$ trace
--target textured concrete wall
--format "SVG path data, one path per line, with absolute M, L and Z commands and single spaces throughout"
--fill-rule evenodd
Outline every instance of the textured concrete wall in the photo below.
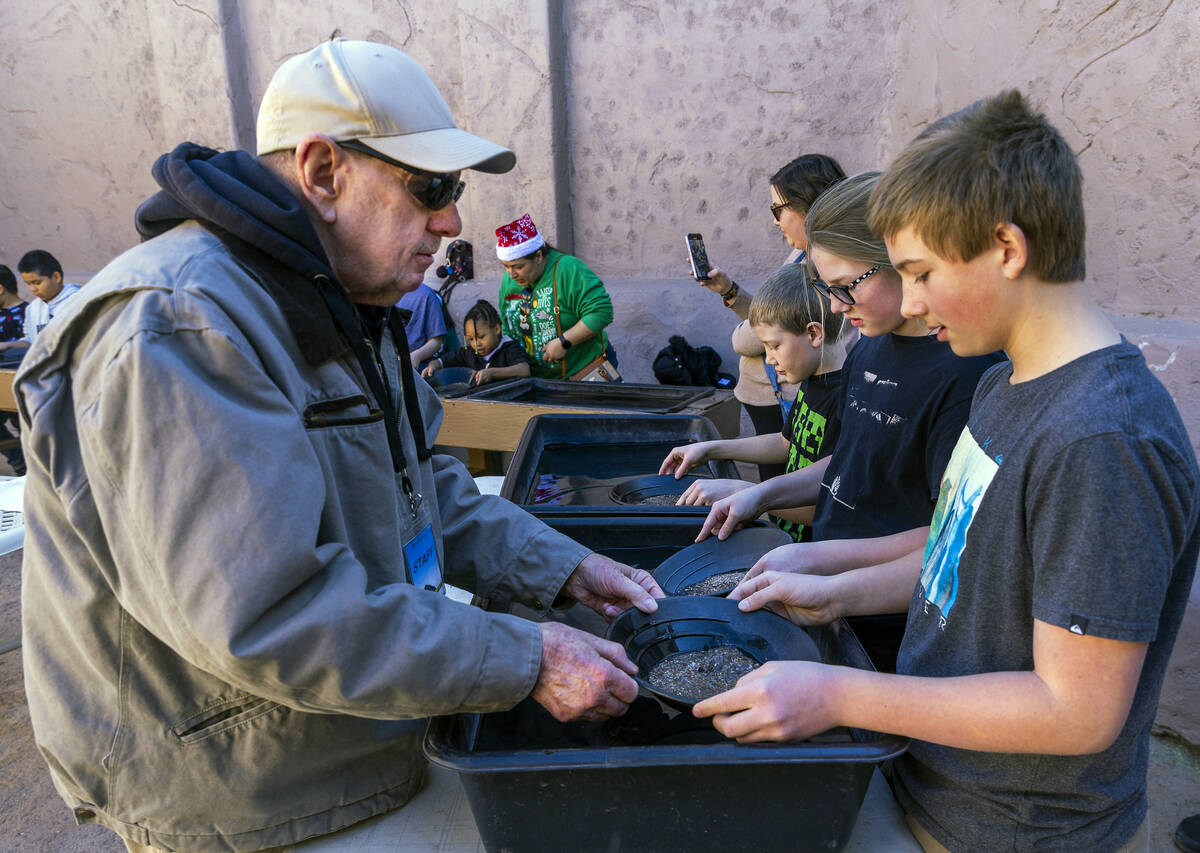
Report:
M 776 0 L 725 2 L 432 2 L 252 0 L 36 1 L 0 5 L 0 101 L 6 155 L 0 159 L 0 261 L 10 262 L 28 247 L 43 246 L 62 256 L 70 272 L 86 276 L 135 239 L 129 216 L 151 186 L 146 167 L 154 156 L 185 137 L 221 147 L 247 143 L 261 92 L 278 62 L 333 34 L 378 40 L 405 48 L 428 68 L 465 126 L 514 146 L 520 157 L 516 172 L 504 177 L 473 176 L 463 207 L 466 238 L 484 247 L 496 225 L 528 210 L 559 244 L 570 245 L 609 278 L 675 278 L 684 270 L 680 235 L 692 228 L 706 233 L 714 259 L 746 278 L 770 272 L 782 252 L 767 213 L 767 175 L 800 151 L 828 151 L 853 171 L 882 166 L 920 127 L 939 114 L 1006 86 L 1019 86 L 1049 113 L 1080 153 L 1087 181 L 1091 269 L 1100 301 L 1114 313 L 1200 320 L 1200 288 L 1192 272 L 1200 256 L 1197 232 L 1200 105 L 1192 87 L 1200 64 L 1200 17 L 1195 4 L 1172 0 L 1001 3 L 924 0 L 907 4 L 813 2 L 802 8 Z
M 822 0 L 800 7 L 777 0 L 726 2 L 576 2 L 321 0 L 37 0 L 0 4 L 0 96 L 4 156 L 0 158 L 0 262 L 13 264 L 27 248 L 45 247 L 61 257 L 70 277 L 85 278 L 136 240 L 131 213 L 153 188 L 148 169 L 154 157 L 185 138 L 218 147 L 251 145 L 254 113 L 272 71 L 284 59 L 331 35 L 378 40 L 406 49 L 430 71 L 463 126 L 514 147 L 519 166 L 507 176 L 471 175 L 463 203 L 464 237 L 476 245 L 480 279 L 495 282 L 501 270 L 491 250 L 494 226 L 530 211 L 553 242 L 576 249 L 611 285 L 619 312 L 612 332 L 631 354 L 654 351 L 673 330 L 728 353 L 729 313 L 686 279 L 682 235 L 691 229 L 705 233 L 713 259 L 750 286 L 773 270 L 786 254 L 768 214 L 767 176 L 805 150 L 833 153 L 850 172 L 881 166 L 932 118 L 1009 85 L 1024 89 L 1066 133 L 1084 169 L 1089 219 L 1089 266 L 1099 302 L 1121 317 L 1200 322 L 1198 212 L 1200 208 L 1200 104 L 1193 87 L 1200 64 L 1200 12 L 1181 0 L 1023 1 L 916 0 L 906 5 Z M 1179 343 L 1161 372 L 1200 437 L 1200 407 L 1193 390 L 1199 333 L 1147 331 Z M 634 374 L 649 376 L 649 366 L 629 365 Z

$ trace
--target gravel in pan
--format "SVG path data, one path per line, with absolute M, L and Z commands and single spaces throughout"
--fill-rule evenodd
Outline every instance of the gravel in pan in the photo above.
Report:
M 671 655 L 653 666 L 648 677 L 649 683 L 659 690 L 694 701 L 698 701 L 731 689 L 742 676 L 761 665 L 741 650 L 731 646 L 714 646 L 708 648 Z
M 690 584 L 678 590 L 676 594 L 689 596 L 708 595 L 719 593 L 731 590 L 739 583 L 746 573 L 746 568 L 715 574 L 698 582 Z
M 642 505 L 652 505 L 675 506 L 681 494 L 661 494 L 644 497 L 638 502 Z

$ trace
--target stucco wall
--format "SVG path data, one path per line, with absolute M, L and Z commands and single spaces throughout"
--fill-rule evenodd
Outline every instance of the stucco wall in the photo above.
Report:
M 827 151 L 851 172 L 880 167 L 935 116 L 1007 86 L 1018 86 L 1049 113 L 1081 155 L 1088 208 L 1090 273 L 1099 302 L 1118 317 L 1183 320 L 1185 333 L 1162 332 L 1180 345 L 1161 371 L 1200 441 L 1200 404 L 1194 400 L 1200 299 L 1197 211 L 1200 206 L 1200 103 L 1193 88 L 1200 68 L 1200 14 L 1195 3 L 1171 0 L 1004 3 L 999 0 L 919 0 L 905 4 L 742 0 L 731 2 L 576 2 L 321 0 L 37 0 L 0 4 L 0 103 L 4 152 L 0 160 L 0 261 L 12 265 L 30 247 L 58 254 L 71 278 L 84 279 L 135 240 L 132 211 L 153 189 L 148 167 L 156 156 L 186 138 L 218 147 L 252 145 L 254 113 L 272 71 L 282 60 L 332 35 L 374 39 L 404 48 L 427 67 L 464 127 L 508 144 L 518 152 L 518 167 L 507 176 L 471 174 L 462 207 L 465 238 L 475 244 L 480 281 L 495 283 L 501 270 L 491 251 L 493 227 L 529 211 L 553 241 L 582 255 L 610 284 L 618 309 L 613 334 L 633 359 L 657 349 L 672 330 L 728 353 L 729 312 L 685 278 L 684 231 L 704 232 L 713 259 L 751 288 L 786 256 L 768 212 L 767 177 L 788 159 L 805 151 Z M 649 365 L 629 365 L 635 376 L 649 377 Z
M 706 233 L 714 259 L 744 277 L 767 275 L 782 251 L 766 210 L 766 177 L 803 150 L 831 152 L 851 171 L 882 166 L 925 122 L 1004 86 L 1019 86 L 1047 111 L 1080 153 L 1087 188 L 1090 268 L 1100 302 L 1118 314 L 1200 319 L 1200 287 L 1193 274 L 1200 252 L 1195 220 L 1200 203 L 1200 104 L 1193 87 L 1200 64 L 1200 11 L 1181 0 L 1053 2 L 926 0 L 906 4 L 815 2 L 800 6 L 775 0 L 562 3 L 287 0 L 97 0 L 0 4 L 0 69 L 4 154 L 0 161 L 0 261 L 11 263 L 27 248 L 44 247 L 61 256 L 69 272 L 85 277 L 134 240 L 131 211 L 152 187 L 147 169 L 154 156 L 185 138 L 221 147 L 249 144 L 255 108 L 271 72 L 281 60 L 335 34 L 401 45 L 427 67 L 464 125 L 515 147 L 520 165 L 508 177 L 473 176 L 463 207 L 466 239 L 485 247 L 494 226 L 529 210 L 558 243 L 572 246 L 607 277 L 672 279 L 683 273 L 681 234 L 693 229 Z

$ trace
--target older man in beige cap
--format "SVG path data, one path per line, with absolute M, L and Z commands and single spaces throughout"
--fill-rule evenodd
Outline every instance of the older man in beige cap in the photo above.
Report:
M 333 833 L 401 805 L 420 789 L 425 771 L 418 741 L 428 715 L 506 709 L 530 695 L 560 719 L 617 716 L 637 694 L 632 665 L 618 646 L 555 623 L 540 624 L 468 607 L 443 596 L 443 580 L 542 609 L 564 594 L 611 616 L 630 605 L 652 611 L 661 592 L 648 575 L 590 552 L 499 498 L 481 496 L 461 463 L 430 451 L 442 415 L 436 398 L 411 370 L 402 325 L 388 306 L 419 284 L 442 239 L 458 234 L 462 169 L 501 173 L 514 166 L 513 152 L 460 130 L 426 72 L 395 48 L 338 40 L 291 59 L 278 70 L 263 99 L 258 128 L 259 157 L 184 143 L 153 166 L 161 190 L 138 210 L 137 227 L 148 240 L 110 263 L 32 346 L 17 381 L 27 445 L 24 641 L 27 691 L 37 742 L 78 822 L 99 822 L 123 836 L 131 850 L 234 851 L 270 849 Z

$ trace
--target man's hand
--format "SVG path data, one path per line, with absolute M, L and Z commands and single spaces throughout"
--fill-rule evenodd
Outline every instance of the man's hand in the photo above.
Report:
M 633 606 L 646 613 L 654 613 L 658 608 L 654 599 L 665 597 L 662 589 L 648 572 L 618 562 L 600 554 L 592 553 L 585 558 L 568 578 L 561 592 L 594 610 L 609 621 Z
M 545 708 L 558 720 L 563 722 L 579 718 L 595 721 L 623 714 L 638 692 L 638 685 L 631 676 L 638 670 L 629 660 L 621 646 L 559 623 L 547 622 L 540 625 L 542 632 L 541 666 L 531 697 Z
M 829 624 L 840 615 L 837 605 L 832 596 L 832 582 L 830 578 L 820 576 L 767 571 L 745 579 L 729 593 L 730 598 L 739 602 L 739 611 L 748 612 L 765 607 L 801 626 Z
M 699 442 L 673 448 L 660 466 L 659 475 L 666 475 L 671 474 L 678 480 L 684 476 L 691 469 L 705 462 L 708 458 L 707 454 L 713 442 Z
M 434 359 L 421 370 L 421 376 L 426 379 L 430 379 L 442 365 L 440 359 Z
M 713 717 L 713 726 L 724 735 L 744 743 L 764 741 L 785 741 L 800 740 L 827 730 L 839 724 L 835 708 L 838 668 L 815 663 L 791 661 L 787 662 L 769 662 L 742 677 L 734 688 L 696 704 L 693 711 L 696 717 Z
M 700 542 L 715 533 L 720 540 L 725 540 L 732 533 L 744 524 L 757 518 L 763 511 L 757 496 L 757 488 L 750 486 L 716 502 L 703 522 L 700 532 L 695 541 Z
M 750 482 L 737 479 L 698 479 L 691 484 L 681 495 L 676 505 L 683 506 L 695 506 L 710 505 L 737 492 L 752 486 Z

